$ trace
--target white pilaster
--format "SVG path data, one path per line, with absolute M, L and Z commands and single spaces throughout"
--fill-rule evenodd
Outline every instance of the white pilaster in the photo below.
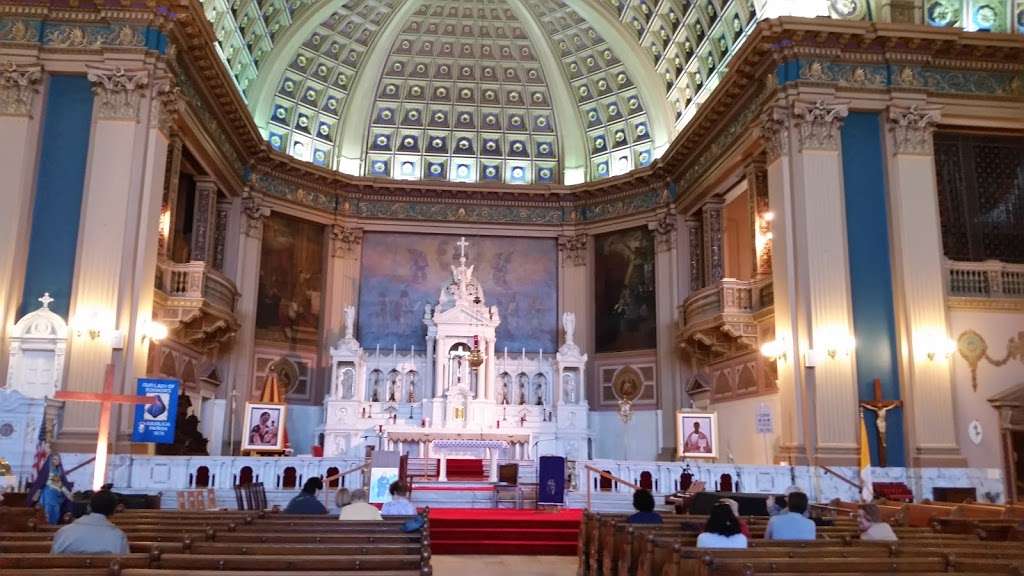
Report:
M 892 221 L 894 290 L 898 331 L 903 344 L 900 348 L 900 363 L 904 380 L 903 384 L 904 412 L 912 466 L 959 466 L 965 463 L 958 446 L 955 427 L 949 425 L 954 419 L 952 376 L 945 346 L 949 338 L 943 287 L 943 251 L 932 138 L 932 132 L 939 117 L 939 107 L 896 102 L 889 110 L 888 151 L 888 168 Z
M 661 438 L 663 442 L 671 439 L 672 445 L 668 447 L 659 444 L 658 449 L 674 448 L 675 438 L 675 410 L 681 407 L 679 393 L 681 386 L 679 375 L 679 362 L 675 347 L 676 315 L 676 305 L 679 301 L 678 272 L 675 267 L 678 260 L 677 238 L 678 216 L 670 205 L 660 214 L 656 220 L 648 225 L 655 235 L 655 269 L 657 338 L 656 379 L 658 394 L 658 406 L 664 416 L 661 420 Z
M 0 196 L 0 277 L 5 279 L 0 285 L 0 388 L 5 384 L 6 372 L 7 329 L 15 323 L 22 288 L 30 235 L 34 182 L 41 125 L 40 114 L 43 98 L 39 96 L 42 73 L 39 65 L 18 65 L 8 63 L 0 67 L 0 134 L 4 135 L 0 140 L 0 172 L 3 176 L 4 191 Z

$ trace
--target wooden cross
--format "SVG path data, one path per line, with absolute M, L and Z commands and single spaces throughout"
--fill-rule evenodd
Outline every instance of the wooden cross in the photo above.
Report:
M 883 400 L 882 395 L 880 378 L 876 378 L 873 383 L 874 385 L 874 400 L 860 403 L 860 405 L 863 409 L 872 411 L 876 413 L 876 425 L 878 432 L 878 453 L 879 465 L 884 468 L 887 464 L 887 456 L 886 452 L 887 446 L 886 432 L 887 426 L 887 415 L 888 411 L 894 408 L 902 406 L 902 400 Z
M 54 397 L 58 400 L 100 403 L 101 409 L 98 430 L 92 489 L 99 490 L 104 483 L 110 427 L 111 408 L 113 404 L 138 404 L 149 405 L 157 403 L 157 398 L 153 396 L 141 396 L 113 394 L 114 364 L 107 364 L 104 387 L 101 393 L 97 393 L 66 391 L 58 391 Z

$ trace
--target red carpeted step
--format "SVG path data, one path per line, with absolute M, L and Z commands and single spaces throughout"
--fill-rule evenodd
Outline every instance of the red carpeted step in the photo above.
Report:
M 432 509 L 430 516 L 431 546 L 434 554 L 504 554 L 527 555 L 576 555 L 581 517 L 581 510 L 563 510 L 555 512 L 528 510 L 462 509 Z
M 447 461 L 447 477 L 449 481 L 460 480 L 466 481 L 467 480 L 485 480 L 484 465 L 483 460 L 477 459 L 451 459 Z

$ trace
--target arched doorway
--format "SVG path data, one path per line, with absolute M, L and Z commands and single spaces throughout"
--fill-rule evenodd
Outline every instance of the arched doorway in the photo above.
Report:
M 1000 428 L 999 432 L 1002 449 L 1006 487 L 1006 501 L 1011 502 L 1018 502 L 1024 499 L 1024 382 L 988 399 L 988 402 L 998 411 Z

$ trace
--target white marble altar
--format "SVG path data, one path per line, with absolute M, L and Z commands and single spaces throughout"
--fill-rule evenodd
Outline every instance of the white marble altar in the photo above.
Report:
M 29 397 L 18 391 L 0 388 L 0 456 L 11 465 L 13 475 L 18 479 L 17 483 L 23 485 L 32 471 L 35 451 L 38 442 L 39 428 L 42 423 L 47 401 L 43 399 Z
M 64 319 L 50 310 L 49 306 L 54 300 L 47 293 L 37 300 L 42 304 L 38 309 L 25 315 L 14 326 L 9 338 L 8 365 L 6 388 L 17 391 L 28 397 L 40 399 L 53 396 L 62 386 L 66 350 L 68 338 L 68 327 Z
M 361 456 L 365 445 L 382 444 L 390 432 L 415 428 L 434 433 L 457 430 L 482 434 L 512 431 L 530 436 L 527 444 L 539 454 L 557 454 L 573 459 L 587 458 L 589 437 L 588 406 L 583 393 L 587 358 L 575 343 L 575 316 L 568 312 L 561 317 L 566 341 L 556 353 L 497 350 L 496 331 L 501 322 L 499 308 L 487 305 L 483 287 L 474 276 L 474 266 L 467 264 L 464 239 L 458 244 L 462 249 L 459 266 L 452 266 L 450 283 L 440 289 L 436 305 L 425 307 L 423 321 L 427 329 L 425 351 L 364 350 L 354 336 L 355 308 L 345 309 L 345 334 L 331 350 L 332 367 L 330 392 L 324 401 L 324 456 Z M 410 455 L 417 456 L 418 449 L 408 448 Z

